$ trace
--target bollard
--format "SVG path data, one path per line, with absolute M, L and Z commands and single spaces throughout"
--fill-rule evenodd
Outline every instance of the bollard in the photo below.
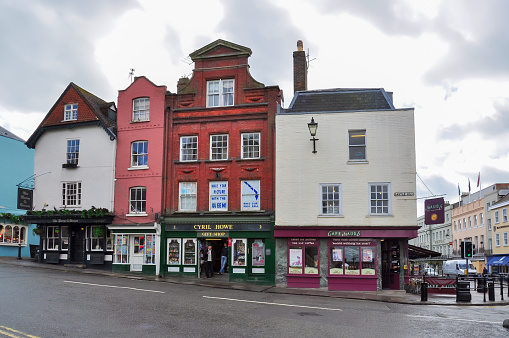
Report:
M 19 243 L 18 250 L 18 255 L 17 259 L 20 260 L 22 259 L 21 254 L 21 243 Z
M 504 300 L 503 291 L 503 276 L 500 276 L 500 292 L 501 300 Z
M 428 283 L 424 282 L 422 283 L 421 284 L 421 301 L 427 301 L 428 299 Z
M 485 286 L 486 286 L 485 282 L 485 278 L 481 276 L 478 280 L 477 283 L 477 292 L 481 293 L 482 291 L 484 294 Z
M 491 278 L 487 283 L 488 287 L 488 291 L 489 301 L 495 301 L 495 297 L 494 282 Z

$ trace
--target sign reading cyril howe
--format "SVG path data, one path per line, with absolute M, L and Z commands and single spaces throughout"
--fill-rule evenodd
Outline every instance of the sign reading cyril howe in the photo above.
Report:
M 436 224 L 440 224 L 444 223 L 445 219 L 444 214 L 444 198 L 435 198 L 426 200 L 425 201 L 424 205 L 425 209 L 425 225 Z

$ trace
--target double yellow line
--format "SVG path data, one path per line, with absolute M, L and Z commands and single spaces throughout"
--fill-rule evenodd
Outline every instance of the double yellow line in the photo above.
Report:
M 27 334 L 17 330 L 3 326 L 0 325 L 0 336 L 2 336 L 14 338 L 27 338 L 25 337 L 34 338 L 39 338 L 39 337 L 32 335 Z

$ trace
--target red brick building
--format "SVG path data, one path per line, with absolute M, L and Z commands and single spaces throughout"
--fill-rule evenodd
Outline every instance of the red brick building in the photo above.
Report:
M 161 222 L 163 230 L 161 265 L 161 273 L 166 275 L 177 274 L 200 275 L 200 257 L 199 250 L 201 246 L 212 245 L 216 253 L 215 272 L 220 268 L 220 250 L 228 242 L 229 252 L 228 263 L 229 279 L 273 284 L 275 247 L 273 235 L 274 215 L 274 171 L 275 137 L 274 132 L 275 114 L 281 101 L 281 91 L 278 86 L 266 86 L 250 76 L 248 60 L 252 52 L 249 48 L 222 40 L 218 40 L 190 54 L 195 66 L 191 79 L 183 78 L 179 80 L 177 93 L 166 95 L 166 113 L 168 117 L 166 179 L 164 190 L 164 210 Z

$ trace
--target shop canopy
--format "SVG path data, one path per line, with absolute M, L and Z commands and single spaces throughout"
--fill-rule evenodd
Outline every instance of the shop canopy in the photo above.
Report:
M 503 265 L 508 265 L 509 263 L 509 256 L 491 256 L 493 257 L 489 257 L 487 261 L 487 265 L 494 265 L 498 266 Z
M 415 246 L 411 245 L 408 245 L 409 258 L 412 259 L 422 258 L 433 257 L 438 257 L 442 255 L 441 253 L 430 250 Z

